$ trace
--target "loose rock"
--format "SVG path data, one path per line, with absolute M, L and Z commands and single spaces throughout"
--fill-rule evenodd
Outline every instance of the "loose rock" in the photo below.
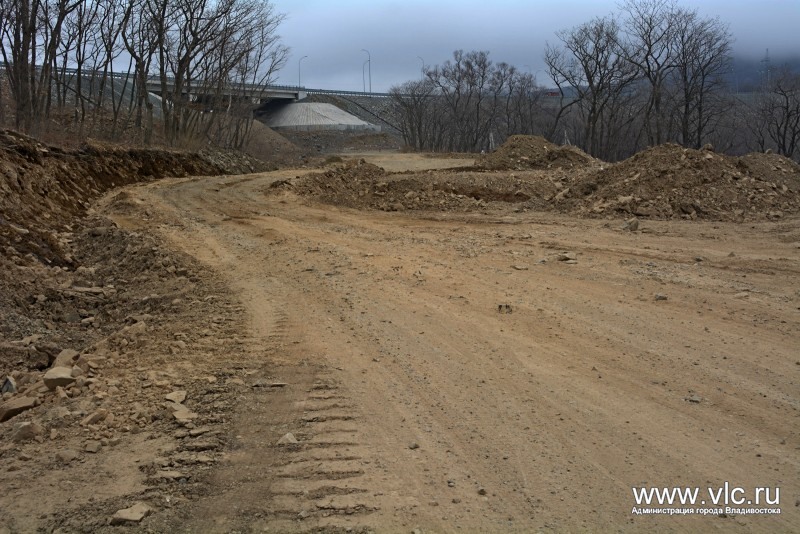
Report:
M 15 398 L 14 398 L 0 405 L 0 422 L 5 421 L 19 414 L 36 406 L 36 399 L 32 397 L 24 396 Z
M 287 433 L 282 437 L 278 440 L 277 444 L 280 445 L 290 444 L 294 444 L 298 443 L 298 441 L 292 433 Z
M 180 391 L 175 391 L 165 396 L 166 399 L 178 404 L 183 403 L 187 397 L 187 392 L 184 390 L 178 390 Z
M 56 389 L 56 387 L 65 387 L 73 383 L 76 379 L 72 375 L 72 366 L 68 367 L 56 367 L 52 368 L 45 373 L 43 380 L 45 385 L 51 391 Z
M 39 424 L 32 422 L 23 422 L 18 425 L 11 439 L 16 442 L 20 442 L 29 441 L 43 434 L 44 430 Z
M 129 508 L 118 510 L 111 519 L 111 525 L 122 525 L 132 523 L 139 523 L 146 517 L 152 513 L 151 507 L 144 503 L 139 502 Z
M 67 464 L 75 460 L 79 457 L 79 453 L 73 450 L 67 449 L 59 451 L 55 454 L 56 459 L 63 464 Z
M 626 221 L 623 227 L 623 230 L 625 230 L 633 232 L 637 231 L 639 227 L 639 221 L 637 218 L 633 218 Z
M 94 440 L 90 440 L 85 444 L 84 449 L 85 451 L 93 454 L 99 452 L 102 448 L 102 442 Z

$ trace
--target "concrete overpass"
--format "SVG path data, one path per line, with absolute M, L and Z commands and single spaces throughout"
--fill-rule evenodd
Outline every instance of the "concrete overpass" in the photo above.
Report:
M 305 88 L 296 86 L 269 85 L 232 83 L 226 84 L 218 93 L 216 88 L 205 87 L 202 82 L 194 82 L 191 86 L 182 88 L 182 96 L 191 102 L 201 103 L 207 100 L 213 91 L 215 97 L 242 99 L 249 99 L 251 104 L 256 107 L 273 100 L 279 100 L 298 101 L 306 98 L 307 94 Z M 156 77 L 150 77 L 147 82 L 147 91 L 160 97 L 162 90 L 162 84 L 160 79 Z M 167 92 L 172 94 L 175 88 L 173 79 L 168 79 L 166 85 Z

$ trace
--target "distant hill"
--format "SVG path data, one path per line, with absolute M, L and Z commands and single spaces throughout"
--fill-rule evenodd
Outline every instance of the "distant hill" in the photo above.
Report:
M 763 83 L 767 64 L 763 58 L 757 59 L 750 58 L 734 57 L 732 70 L 727 79 L 733 91 L 738 92 L 750 92 L 756 90 Z M 774 72 L 778 71 L 785 67 L 794 72 L 800 73 L 800 55 L 796 56 L 771 56 L 768 63 L 770 69 Z

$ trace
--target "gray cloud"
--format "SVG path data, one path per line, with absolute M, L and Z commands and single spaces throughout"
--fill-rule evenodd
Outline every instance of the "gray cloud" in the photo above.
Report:
M 556 41 L 554 32 L 616 11 L 617 2 L 608 0 L 543 2 L 500 0 L 490 1 L 440 0 L 434 4 L 412 0 L 402 1 L 320 1 L 272 0 L 277 10 L 289 17 L 279 30 L 285 44 L 292 49 L 289 61 L 279 74 L 278 83 L 296 84 L 298 80 L 298 61 L 301 56 L 309 55 L 302 63 L 302 84 L 308 87 L 353 90 L 362 90 L 362 67 L 368 56 L 360 49 L 368 49 L 372 57 L 372 86 L 374 91 L 387 91 L 392 85 L 419 77 L 422 57 L 427 65 L 441 63 L 451 57 L 453 50 L 489 50 L 494 61 L 505 61 L 544 78 L 542 54 L 546 41 Z M 796 0 L 705 0 L 683 1 L 684 6 L 696 8 L 705 16 L 716 16 L 728 23 L 736 40 L 735 51 L 738 56 L 761 57 L 767 47 L 773 56 L 800 52 L 800 3 Z

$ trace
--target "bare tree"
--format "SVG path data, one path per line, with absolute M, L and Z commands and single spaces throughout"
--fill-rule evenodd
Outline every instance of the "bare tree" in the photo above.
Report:
M 724 75 L 730 70 L 731 58 L 730 54 L 732 39 L 727 26 L 718 19 L 702 18 L 693 10 L 678 10 L 673 17 L 673 32 L 675 44 L 675 56 L 672 80 L 676 88 L 676 106 L 677 114 L 680 118 L 680 138 L 683 145 L 698 148 L 704 144 L 711 123 L 730 107 L 730 103 L 722 98 L 721 92 L 724 87 Z
M 472 51 L 465 54 L 461 49 L 453 52 L 453 59 L 426 71 L 426 77 L 434 86 L 437 94 L 445 104 L 448 114 L 448 122 L 451 126 L 451 134 L 447 150 L 458 151 L 476 151 L 489 147 L 491 135 L 496 119 L 502 108 L 502 101 L 507 96 L 510 79 L 515 69 L 504 63 L 494 65 L 485 51 Z
M 560 31 L 556 34 L 562 42 L 562 47 L 546 46 L 545 59 L 550 75 L 560 90 L 562 97 L 562 104 L 552 128 L 551 137 L 559 124 L 561 117 L 572 108 L 576 108 L 584 119 L 580 144 L 587 152 L 598 157 L 606 157 L 604 145 L 611 130 L 607 125 L 617 118 L 611 112 L 615 109 L 636 78 L 637 70 L 621 53 L 619 46 L 619 27 L 613 17 L 598 18 L 569 30 Z
M 790 158 L 795 157 L 800 157 L 800 75 L 784 69 L 770 76 L 770 85 L 765 92 L 761 94 L 752 107 L 752 120 L 748 123 L 760 149 L 775 148 L 777 153 Z
M 664 101 L 666 80 L 675 63 L 675 52 L 673 23 L 678 9 L 674 0 L 625 0 L 621 7 L 624 15 L 624 27 L 628 38 L 618 47 L 626 60 L 635 66 L 648 85 L 649 92 L 644 108 L 644 123 L 649 144 L 654 145 L 662 143 L 666 139 L 664 123 L 665 119 Z
M 417 150 L 430 150 L 434 151 L 439 149 L 437 131 L 442 122 L 442 115 L 438 100 L 435 96 L 435 86 L 428 77 L 421 80 L 407 82 L 399 86 L 392 87 L 390 93 L 399 121 L 400 132 L 407 147 Z
M 274 8 L 271 4 L 257 0 L 249 0 L 236 3 L 227 15 L 229 19 L 222 30 L 209 45 L 199 67 L 204 86 L 203 93 L 207 95 L 205 106 L 210 112 L 197 115 L 204 136 L 219 145 L 234 148 L 241 148 L 249 138 L 253 122 L 253 107 L 258 104 L 265 95 L 266 86 L 270 83 L 276 71 L 285 64 L 288 49 L 280 44 L 276 29 L 285 17 L 275 13 Z

